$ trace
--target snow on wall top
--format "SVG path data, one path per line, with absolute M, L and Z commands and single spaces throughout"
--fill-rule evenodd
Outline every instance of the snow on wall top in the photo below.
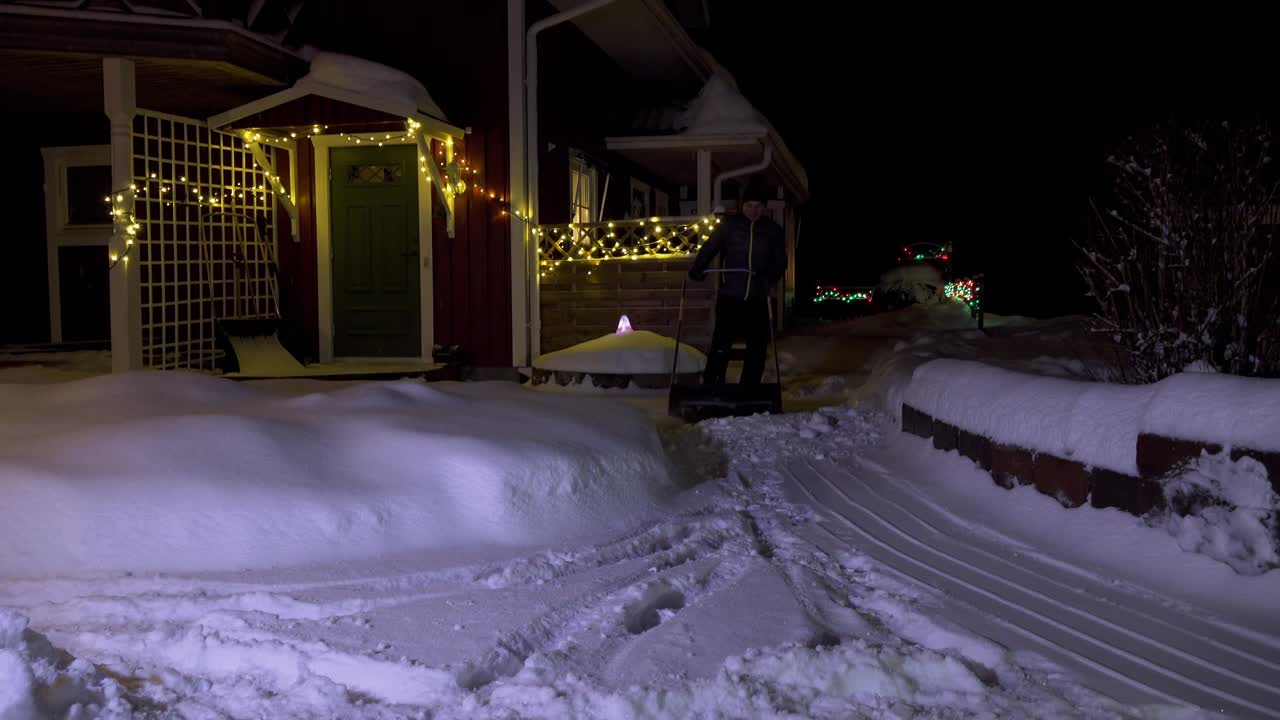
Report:
M 1189 372 L 1170 377 L 1156 384 L 1157 390 L 1149 406 L 1144 425 L 1145 432 L 1178 438 L 1200 440 L 1270 452 L 1280 452 L 1280 380 L 1241 377 L 1215 374 Z
M 1280 382 L 1188 372 L 1151 385 L 1131 386 L 1077 381 L 1019 373 L 971 361 L 940 359 L 916 367 L 902 401 L 940 420 L 1003 443 L 1072 459 L 1089 465 L 1136 475 L 1136 437 L 1143 432 L 1176 438 L 1204 441 L 1265 451 L 1280 451 Z
M 447 120 L 443 112 L 431 97 L 423 84 L 403 71 L 362 58 L 332 52 L 318 52 L 311 61 L 310 72 L 298 82 L 299 86 L 318 83 L 380 99 L 392 107 L 403 108 L 403 114 L 421 113 L 443 120 Z
M 684 127 L 685 134 L 750 133 L 767 133 L 767 122 L 742 94 L 719 74 L 712 76 L 678 120 L 678 125 Z

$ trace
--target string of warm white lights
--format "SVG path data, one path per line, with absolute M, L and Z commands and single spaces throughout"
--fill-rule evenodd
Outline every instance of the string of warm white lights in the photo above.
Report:
M 722 221 L 718 218 L 702 218 L 692 223 L 676 221 L 655 217 L 644 220 L 628 220 L 603 223 L 570 223 L 566 225 L 535 228 L 534 233 L 538 240 L 540 276 L 544 277 L 566 262 L 588 262 L 594 267 L 606 261 L 619 260 L 637 260 L 641 258 L 682 257 L 696 253 L 710 237 L 709 232 Z
M 133 212 L 133 200 L 134 192 L 131 186 L 106 197 L 105 201 L 113 204 L 111 214 L 113 225 L 113 232 L 112 241 L 118 241 L 123 235 L 124 241 L 124 248 L 119 250 L 113 248 L 109 250 L 109 271 L 121 262 L 127 263 L 129 255 L 136 243 L 137 232 L 141 227 Z
M 262 202 L 272 195 L 286 195 L 281 176 L 270 173 L 254 162 L 253 167 L 267 178 L 268 183 L 251 186 L 239 183 L 225 184 L 201 183 L 186 177 L 162 177 L 159 171 L 146 170 L 146 177 L 111 195 L 121 198 L 112 208 L 113 222 L 122 224 L 126 238 L 125 248 L 121 252 L 112 254 L 111 267 L 127 259 L 141 226 L 132 210 L 135 200 L 161 200 L 165 207 L 190 205 L 218 208 L 249 193 Z M 478 168 L 470 164 L 464 156 L 447 159 L 445 147 L 436 147 L 434 160 L 442 171 L 444 190 L 453 197 L 483 200 L 498 207 L 502 217 L 512 216 L 534 228 L 533 214 L 515 207 L 507 197 L 485 183 Z M 258 130 L 244 131 L 242 135 L 246 150 L 259 143 L 289 146 L 301 138 L 323 135 L 340 138 L 352 145 L 383 145 L 415 143 L 421 131 L 421 123 L 407 117 L 404 131 L 351 133 L 347 132 L 327 133 L 329 125 L 314 123 L 289 132 L 288 137 L 265 134 Z M 425 153 L 419 153 L 419 165 L 427 183 L 432 181 L 426 167 L 428 160 Z
M 284 190 L 273 191 L 265 185 L 250 187 L 237 183 L 221 186 L 188 182 L 186 176 L 180 176 L 176 181 L 163 178 L 156 172 L 147 172 L 148 177 L 140 179 L 126 188 L 122 188 L 105 197 L 104 202 L 112 204 L 110 214 L 113 224 L 113 238 L 125 237 L 124 248 L 109 252 L 109 269 L 127 260 L 139 237 L 138 233 L 142 226 L 135 213 L 137 200 L 160 202 L 166 207 L 181 206 L 213 208 L 221 208 L 234 199 L 244 199 L 246 191 L 264 201 L 269 194 L 284 194 Z M 278 183 L 280 176 L 273 176 L 272 181 Z
M 464 196 L 482 198 L 499 207 L 502 216 L 511 215 L 526 223 L 533 223 L 532 214 L 514 207 L 503 194 L 488 186 L 480 176 L 480 170 L 469 163 L 465 157 L 454 157 L 452 162 L 447 161 L 445 148 L 439 146 L 435 151 L 437 165 L 444 170 L 446 182 L 446 192 L 452 192 L 455 197 Z M 390 144 L 413 144 L 422 128 L 421 123 L 411 118 L 406 118 L 404 131 L 388 132 L 351 132 L 327 133 L 328 125 L 316 123 L 305 126 L 303 131 L 291 131 L 289 136 L 274 136 L 255 131 L 246 135 L 246 139 L 273 144 L 287 144 L 301 138 L 323 135 L 340 139 L 351 145 L 370 145 L 380 147 Z M 420 171 L 425 174 L 426 155 L 419 154 Z M 432 182 L 428 174 L 425 181 Z

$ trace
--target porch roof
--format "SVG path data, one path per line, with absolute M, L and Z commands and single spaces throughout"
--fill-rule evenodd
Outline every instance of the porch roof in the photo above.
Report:
M 448 123 L 443 112 L 419 82 L 399 71 L 361 58 L 321 52 L 312 60 L 310 72 L 289 88 L 209 117 L 210 128 L 273 128 L 312 127 L 316 124 L 329 125 L 329 132 L 337 132 L 344 126 L 351 131 L 364 131 L 370 126 L 396 124 L 402 127 L 405 119 L 412 119 L 422 124 L 428 135 L 440 139 L 464 137 L 466 131 Z
M 708 54 L 693 41 L 663 0 L 633 0 L 626 2 L 616 2 L 573 19 L 572 23 L 621 66 L 623 70 L 637 80 L 651 87 L 683 93 L 694 93 L 715 71 L 715 64 Z M 581 0 L 549 0 L 558 12 L 569 10 L 581 4 Z
M 139 106 L 185 116 L 204 116 L 219 109 L 234 106 L 286 86 L 306 71 L 306 60 L 274 40 L 228 21 L 199 18 L 159 16 L 0 3 L 0 65 L 23 70 L 0 74 L 0 92 L 11 111 L 96 112 L 102 111 L 102 57 L 126 57 L 135 61 Z
M 773 159 L 765 174 L 802 200 L 807 200 L 809 191 L 807 174 L 772 125 L 740 93 L 728 75 L 716 75 L 711 78 L 683 113 L 667 116 L 667 127 L 656 128 L 659 134 L 606 137 L 606 147 L 625 156 L 650 171 L 681 184 L 696 184 L 697 150 L 712 152 L 713 167 L 718 171 L 730 170 L 760 162 L 765 146 L 773 147 Z

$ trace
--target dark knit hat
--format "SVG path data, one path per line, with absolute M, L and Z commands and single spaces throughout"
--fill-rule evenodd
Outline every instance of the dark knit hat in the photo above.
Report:
M 742 204 L 753 201 L 763 203 L 767 203 L 769 198 L 769 189 L 767 184 L 762 176 L 757 175 L 750 178 L 742 195 Z

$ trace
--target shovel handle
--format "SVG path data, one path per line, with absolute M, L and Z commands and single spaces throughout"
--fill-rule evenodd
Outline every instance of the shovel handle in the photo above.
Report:
M 669 387 L 674 387 L 676 380 L 676 376 L 680 347 L 680 340 L 682 329 L 684 305 L 685 293 L 687 285 L 687 278 L 682 280 L 678 309 L 677 324 L 672 366 Z

